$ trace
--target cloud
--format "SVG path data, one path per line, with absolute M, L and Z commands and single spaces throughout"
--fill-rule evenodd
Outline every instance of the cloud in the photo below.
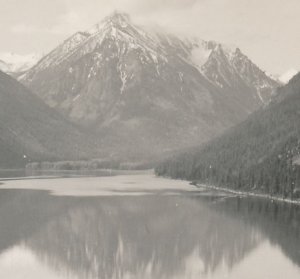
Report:
M 18 0 L 0 0 L 0 16 L 1 20 L 0 29 L 1 33 L 4 38 L 0 47 L 3 51 L 30 52 L 34 49 L 42 48 L 42 51 L 49 50 L 76 31 L 83 31 L 100 21 L 107 15 L 116 10 L 129 13 L 134 22 L 143 24 L 147 22 L 154 26 L 160 26 L 167 31 L 187 35 L 197 36 L 207 40 L 211 39 L 225 43 L 239 46 L 251 59 L 269 72 L 276 74 L 293 67 L 299 68 L 300 62 L 300 55 L 298 47 L 300 43 L 298 28 L 300 21 L 299 14 L 300 0 L 289 0 L 284 2 L 280 0 L 152 0 L 29 0 L 22 1 Z M 29 40 L 24 40 L 24 35 L 32 35 Z
M 85 24 L 86 26 L 85 20 L 86 22 L 86 18 L 84 15 L 80 15 L 78 12 L 74 11 L 69 11 L 59 17 L 57 22 L 49 31 L 50 33 L 55 34 L 69 34 L 83 29 L 82 28 Z
M 76 31 L 81 30 L 83 25 L 85 25 L 84 23 L 84 19 L 85 19 L 83 15 L 79 15 L 76 11 L 70 11 L 66 13 L 61 15 L 57 18 L 56 23 L 52 26 L 49 27 L 45 26 L 40 26 L 22 23 L 17 24 L 11 27 L 11 32 L 17 34 L 31 34 L 42 33 L 56 35 L 66 35 Z
M 66 12 L 54 15 L 55 23 L 51 25 L 53 26 L 40 24 L 29 24 L 28 21 L 19 23 L 11 27 L 11 31 L 16 34 L 27 34 L 42 33 L 57 35 L 70 35 L 74 32 L 87 29 L 91 26 L 102 20 L 102 18 L 116 10 L 129 13 L 137 22 L 150 21 L 167 26 L 173 21 L 174 15 L 176 18 L 178 11 L 181 15 L 184 10 L 187 10 L 197 3 L 208 0 L 108 0 L 91 0 L 87 1 L 79 0 L 61 0 L 62 8 Z
M 63 0 L 65 13 L 57 17 L 56 22 L 49 30 L 45 30 L 45 32 L 49 32 L 55 35 L 63 35 L 68 36 L 80 30 L 83 31 L 90 28 L 93 25 L 101 21 L 106 16 L 115 11 L 124 12 L 130 14 L 134 22 L 143 24 L 146 22 L 155 25 L 161 26 L 166 29 L 172 31 L 178 31 L 178 28 L 168 28 L 175 23 L 183 12 L 190 10 L 192 6 L 198 3 L 208 1 L 206 0 L 108 0 L 91 0 L 87 1 L 83 0 Z
M 201 2 L 200 0 L 154 0 L 150 1 L 140 0 L 116 0 L 112 2 L 115 2 L 115 7 L 120 7 L 124 9 L 129 9 L 134 12 L 137 12 L 141 14 L 149 14 L 154 13 L 158 11 L 160 12 L 165 11 L 169 11 L 181 9 L 185 9 L 190 7 L 196 3 Z
M 77 0 L 65 0 L 66 5 L 68 9 L 83 10 L 87 10 L 94 13 L 102 14 L 116 9 L 134 13 L 144 14 L 148 14 L 154 12 L 162 10 L 169 10 L 187 8 L 195 4 L 206 0 L 109 0 L 91 0 L 87 1 Z
M 13 33 L 20 34 L 31 34 L 36 33 L 41 31 L 37 26 L 25 24 L 23 23 L 22 23 L 12 26 L 11 30 Z

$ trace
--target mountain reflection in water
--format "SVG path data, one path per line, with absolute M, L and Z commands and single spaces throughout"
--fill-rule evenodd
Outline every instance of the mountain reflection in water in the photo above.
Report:
M 291 270 L 284 270 L 284 274 L 289 274 L 291 279 L 300 274 L 300 212 L 299 207 L 246 198 L 194 197 L 181 195 L 167 196 L 157 195 L 137 196 L 67 197 L 51 196 L 46 192 L 31 190 L 0 190 L 0 270 L 5 270 L 4 259 L 8 252 L 17 266 L 23 257 L 15 255 L 22 253 L 33 258 L 36 270 L 38 265 L 44 267 L 43 271 L 32 273 L 29 278 L 48 278 L 151 278 L 159 279 L 172 278 L 230 278 L 261 278 L 265 277 L 253 277 L 253 266 L 247 266 L 247 260 L 254 254 L 259 260 L 259 253 L 265 253 L 269 259 L 264 259 L 266 264 L 280 257 L 280 263 Z M 258 276 L 268 275 L 265 270 L 258 271 L 265 265 L 263 261 L 260 266 L 256 266 Z M 17 271 L 13 271 L 10 278 L 27 278 L 17 276 Z M 274 266 L 274 272 L 278 269 L 283 266 Z

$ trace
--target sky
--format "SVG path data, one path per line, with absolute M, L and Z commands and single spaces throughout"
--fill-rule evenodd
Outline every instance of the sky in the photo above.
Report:
M 74 32 L 87 29 L 115 10 L 128 13 L 132 16 L 133 21 L 144 24 L 148 22 L 153 26 L 161 26 L 167 31 L 186 35 L 197 36 L 204 39 L 219 41 L 228 44 L 237 46 L 261 68 L 272 74 L 282 74 L 294 70 L 300 70 L 300 0 L 153 0 L 0 0 L 0 32 L 1 36 L 0 53 L 11 52 L 18 54 L 47 53 Z

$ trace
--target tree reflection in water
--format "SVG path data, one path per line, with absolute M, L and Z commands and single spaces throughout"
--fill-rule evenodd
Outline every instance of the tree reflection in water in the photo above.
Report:
M 263 200 L 243 198 L 219 198 L 180 196 L 162 196 L 158 195 L 115 197 L 55 197 L 39 191 L 2 190 L 0 197 L 0 251 L 21 243 L 33 251 L 40 259 L 54 270 L 58 270 L 67 277 L 92 278 L 182 278 L 201 276 L 205 278 L 222 266 L 231 269 L 242 260 L 265 239 L 269 239 L 273 244 L 279 245 L 289 258 L 299 265 L 300 232 L 299 227 L 299 207 L 273 203 Z

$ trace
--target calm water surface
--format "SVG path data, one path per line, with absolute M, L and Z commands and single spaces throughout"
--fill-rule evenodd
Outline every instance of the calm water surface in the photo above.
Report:
M 280 279 L 285 278 L 300 279 L 300 207 L 278 203 L 273 203 L 260 199 L 242 198 L 193 189 L 188 183 L 156 178 L 150 175 L 133 175 L 116 177 L 51 179 L 18 181 L 3 181 L 0 187 L 0 278 L 11 279 L 117 278 L 155 279 L 184 278 L 219 279 L 223 278 L 238 279 Z

